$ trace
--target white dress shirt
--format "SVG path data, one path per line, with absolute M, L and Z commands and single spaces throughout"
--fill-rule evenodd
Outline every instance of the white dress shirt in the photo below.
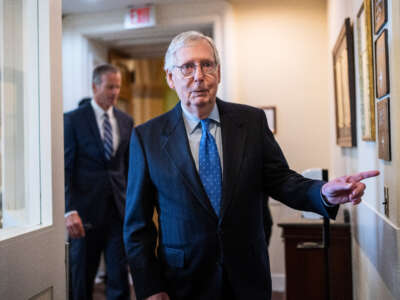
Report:
M 119 135 L 119 129 L 117 121 L 114 115 L 113 109 L 113 105 L 106 111 L 105 111 L 98 105 L 94 99 L 92 99 L 91 102 L 92 107 L 94 111 L 97 123 L 100 133 L 101 138 L 103 141 L 104 133 L 103 125 L 104 121 L 104 113 L 107 113 L 109 117 L 110 123 L 112 128 L 113 146 L 113 155 L 115 155 L 119 145 L 120 136 Z

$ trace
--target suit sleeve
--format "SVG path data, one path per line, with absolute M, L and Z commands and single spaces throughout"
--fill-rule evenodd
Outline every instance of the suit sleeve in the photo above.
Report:
M 157 239 L 157 231 L 154 223 L 152 219 L 155 207 L 156 191 L 149 175 L 148 164 L 142 143 L 136 129 L 133 129 L 130 146 L 130 154 L 129 169 L 127 191 L 127 199 L 124 226 L 124 240 L 128 261 L 134 282 L 135 290 L 138 299 L 145 298 L 162 291 L 165 291 L 159 261 L 155 254 L 156 243 Z
M 332 207 L 325 206 L 321 195 L 321 189 L 324 181 L 308 179 L 290 169 L 285 157 L 268 126 L 266 118 L 264 113 L 261 110 L 261 134 L 263 142 L 263 147 L 264 165 L 263 169 L 264 177 L 264 187 L 267 193 L 272 197 L 295 209 L 315 212 L 326 217 L 335 218 L 338 210 L 338 206 Z
M 74 169 L 75 162 L 76 148 L 76 142 L 71 116 L 67 114 L 68 115 L 64 115 L 64 147 L 65 181 L 65 211 L 68 212 L 72 210 L 76 210 L 72 197 L 71 193 L 72 181 L 72 177 Z
M 125 165 L 124 173 L 126 179 L 128 177 L 129 161 L 129 151 L 130 145 L 127 150 L 124 154 L 124 167 Z M 131 136 L 133 128 L 134 128 L 134 120 L 132 119 L 130 119 L 129 124 L 129 132 L 130 136 Z

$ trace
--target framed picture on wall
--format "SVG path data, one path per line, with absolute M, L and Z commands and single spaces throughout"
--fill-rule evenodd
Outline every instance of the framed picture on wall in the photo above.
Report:
M 378 157 L 383 160 L 390 161 L 391 159 L 391 151 L 390 128 L 390 98 L 386 98 L 377 102 L 377 106 L 378 136 Z
M 387 20 L 387 0 L 373 0 L 374 6 L 374 31 L 376 35 L 386 22 Z
M 387 30 L 385 29 L 381 34 L 375 41 L 375 56 L 376 92 L 376 98 L 380 98 L 384 96 L 389 93 L 390 88 L 389 77 L 389 68 L 388 51 Z
M 272 133 L 276 134 L 276 107 L 274 106 L 264 106 L 266 107 L 261 107 L 265 114 L 268 122 L 268 125 Z
M 372 43 L 371 8 L 371 2 L 368 0 L 364 0 L 364 1 L 357 15 L 357 51 L 356 51 L 358 59 L 358 83 L 360 99 L 361 113 L 361 119 L 362 139 L 365 141 L 375 141 L 375 103 L 373 81 L 373 66 Z
M 336 125 L 336 136 L 337 144 L 342 147 L 352 147 L 356 146 L 355 107 L 355 85 L 354 62 L 354 49 L 352 29 L 349 18 L 346 18 L 338 37 L 333 50 L 333 63 L 334 77 L 335 99 Z

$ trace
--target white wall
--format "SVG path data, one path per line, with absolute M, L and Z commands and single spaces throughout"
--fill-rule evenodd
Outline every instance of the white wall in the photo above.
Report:
M 377 142 L 363 142 L 361 138 L 360 103 L 358 89 L 358 82 L 356 87 L 357 147 L 346 149 L 338 147 L 334 138 L 330 141 L 332 173 L 336 175 L 356 172 L 368 169 L 380 169 L 381 175 L 376 179 L 370 179 L 366 181 L 367 189 L 363 198 L 365 202 L 358 207 L 352 209 L 353 282 L 354 288 L 354 299 L 388 299 L 399 299 L 400 295 L 399 281 L 400 277 L 399 256 L 399 207 L 397 199 L 399 198 L 399 189 L 396 184 L 399 166 L 399 133 L 394 129 L 399 128 L 399 89 L 395 83 L 399 77 L 399 60 L 400 42 L 398 36 L 400 17 L 400 5 L 398 1 L 388 1 L 389 20 L 387 24 L 389 31 L 389 56 L 391 91 L 390 99 L 391 127 L 392 151 L 393 157 L 391 162 L 384 162 L 378 158 Z M 346 17 L 350 17 L 354 24 L 363 0 L 329 0 L 328 7 L 329 52 L 331 51 Z M 330 121 L 331 135 L 335 135 L 333 76 L 332 64 L 330 61 L 329 66 L 329 98 L 331 114 Z M 389 204 L 390 217 L 384 216 L 383 199 L 383 185 L 389 186 L 390 206 Z M 356 75 L 358 73 L 358 58 L 355 54 Z M 355 45 L 357 35 L 355 30 Z
M 236 54 L 237 58 L 236 85 L 234 101 L 255 106 L 265 106 L 274 105 L 277 109 L 277 138 L 291 167 L 299 172 L 312 167 L 330 168 L 330 153 L 329 140 L 333 138 L 329 125 L 328 73 L 327 63 L 329 59 L 328 52 L 326 0 L 305 0 L 301 1 L 283 0 L 272 0 L 268 1 L 254 1 L 234 4 Z M 269 250 L 273 285 L 273 290 L 284 290 L 285 282 L 284 246 L 281 236 L 281 230 L 276 224 L 284 222 L 302 222 L 299 212 L 286 207 L 279 202 L 271 201 L 270 207 L 274 220 L 273 233 Z
M 91 73 L 94 66 L 98 64 L 107 62 L 107 47 L 89 39 L 84 36 L 74 27 L 64 23 L 63 26 L 63 38 L 62 42 L 63 52 L 63 99 L 64 111 L 68 111 L 76 108 L 78 103 L 83 97 L 87 97 L 92 95 L 91 86 Z
M 327 46 L 326 5 L 325 0 L 307 0 L 303 1 L 281 0 L 260 1 L 252 1 L 252 6 L 245 3 L 234 5 L 235 21 L 237 62 L 238 66 L 237 77 L 237 86 L 238 92 L 236 101 L 256 106 L 274 105 L 277 109 L 277 132 L 276 136 L 292 168 L 299 171 L 312 167 L 329 167 L 329 157 L 330 151 L 328 142 L 331 138 L 329 128 L 329 109 L 328 100 L 327 63 L 328 57 Z

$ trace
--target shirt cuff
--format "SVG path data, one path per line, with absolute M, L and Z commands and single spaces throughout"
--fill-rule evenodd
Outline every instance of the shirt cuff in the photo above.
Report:
M 322 201 L 324 205 L 324 206 L 329 207 L 336 207 L 337 205 L 329 203 L 325 196 L 322 194 L 322 190 L 320 193 L 322 200 Z
M 71 210 L 73 211 L 70 211 L 64 214 L 65 219 L 66 218 L 71 215 L 73 214 L 77 214 L 79 213 L 75 210 Z

